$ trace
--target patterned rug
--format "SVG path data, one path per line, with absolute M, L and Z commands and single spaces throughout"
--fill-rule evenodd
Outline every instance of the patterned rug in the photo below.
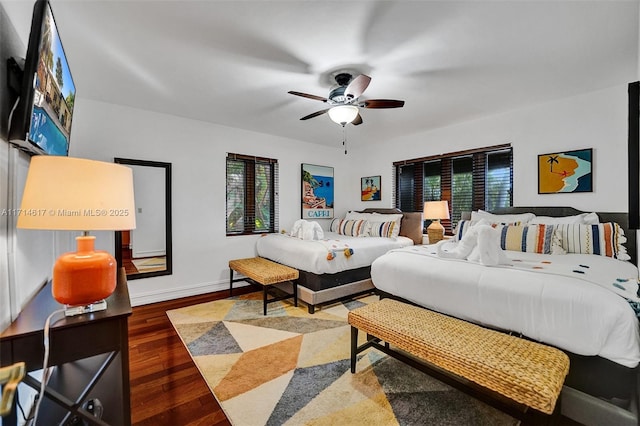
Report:
M 162 271 L 166 270 L 166 255 L 161 257 L 155 257 L 135 259 L 131 261 L 140 273 Z
M 489 406 L 400 362 L 373 349 L 360 354 L 355 375 L 350 373 L 350 328 L 346 321 L 348 311 L 378 299 L 371 296 L 326 307 L 310 316 L 304 306 L 296 308 L 286 301 L 269 304 L 268 316 L 262 316 L 262 293 L 253 294 L 167 311 L 168 316 L 201 373 L 232 424 L 239 426 L 282 425 L 515 425 L 517 421 Z M 364 342 L 365 333 L 359 333 Z

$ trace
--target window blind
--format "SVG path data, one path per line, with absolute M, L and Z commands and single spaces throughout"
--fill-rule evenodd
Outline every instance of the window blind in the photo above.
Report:
M 510 151 L 502 151 L 504 152 L 489 153 L 487 156 L 486 197 L 485 205 L 487 210 L 493 210 L 497 208 L 508 207 L 512 205 L 512 185 L 513 177 L 512 156 Z
M 226 235 L 238 235 L 269 232 L 276 232 L 279 226 L 278 221 L 278 167 L 277 160 L 259 157 L 255 157 L 238 154 L 228 154 L 226 169 L 226 187 L 227 191 L 226 204 Z
M 398 171 L 397 181 L 398 183 L 398 194 L 397 198 L 398 206 L 397 206 L 400 210 L 409 212 L 418 211 L 414 205 L 414 171 L 415 167 L 412 163 L 412 165 L 401 166 Z
M 437 201 L 441 200 L 441 160 L 437 160 L 424 163 L 424 174 L 423 197 L 423 201 Z
M 463 211 L 482 209 L 490 210 L 500 207 L 512 206 L 513 196 L 512 184 L 513 176 L 512 149 L 509 144 L 480 148 L 394 162 L 394 184 L 395 206 L 404 211 L 422 211 L 424 201 L 448 200 L 452 220 L 443 220 L 442 224 L 448 232 L 452 232 Z
M 457 223 L 460 219 L 463 211 L 471 211 L 473 208 L 474 183 L 473 176 L 473 157 L 465 157 L 452 159 L 452 165 L 451 208 L 451 219 L 453 223 Z

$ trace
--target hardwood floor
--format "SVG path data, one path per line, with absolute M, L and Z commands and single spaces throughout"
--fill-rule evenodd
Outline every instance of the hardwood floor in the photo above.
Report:
M 131 400 L 131 417 L 133 425 L 173 426 L 200 425 L 214 426 L 230 425 L 224 413 L 210 391 L 165 314 L 169 310 L 228 297 L 228 292 L 224 291 L 148 305 L 133 308 L 133 313 L 129 320 L 129 344 Z M 234 295 L 256 291 L 253 286 L 234 289 Z
M 129 320 L 129 340 L 131 403 L 131 417 L 133 426 L 185 426 L 189 425 L 210 426 L 231 425 L 203 379 L 165 314 L 169 310 L 214 300 L 225 299 L 228 295 L 227 291 L 213 293 L 137 307 L 133 308 L 133 313 Z M 258 287 L 249 286 L 234 289 L 234 295 L 257 291 Z M 580 424 L 562 416 L 560 426 L 580 426 Z

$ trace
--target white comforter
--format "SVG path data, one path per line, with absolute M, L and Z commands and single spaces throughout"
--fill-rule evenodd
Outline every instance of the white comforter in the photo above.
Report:
M 392 249 L 413 245 L 413 241 L 405 237 L 390 238 L 376 237 L 350 237 L 331 232 L 324 232 L 324 240 L 304 240 L 282 234 L 269 234 L 258 239 L 256 248 L 259 256 L 305 271 L 317 274 L 333 273 L 368 266 L 377 258 Z M 344 254 L 347 249 L 352 249 L 352 254 Z
M 634 264 L 602 256 L 577 254 L 551 255 L 505 251 L 514 266 L 484 266 L 464 260 L 437 258 L 435 246 L 415 246 L 391 251 L 373 262 L 371 274 L 374 285 L 379 289 L 436 311 L 495 328 L 513 331 L 533 339 L 582 355 L 597 355 L 628 367 L 634 367 L 640 362 L 640 344 L 638 320 L 625 299 L 607 288 L 614 284 L 623 285 L 634 291 L 637 286 L 638 269 Z M 555 269 L 566 269 L 569 274 L 557 275 L 545 265 L 555 264 Z M 602 282 L 598 285 L 588 281 L 589 277 L 595 277 Z

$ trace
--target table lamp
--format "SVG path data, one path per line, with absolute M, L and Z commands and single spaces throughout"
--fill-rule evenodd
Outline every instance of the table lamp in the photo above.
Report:
M 448 204 L 447 200 L 441 201 L 429 201 L 425 202 L 424 207 L 423 216 L 425 220 L 432 220 L 431 224 L 427 227 L 427 233 L 429 241 L 429 244 L 433 244 L 443 239 L 444 237 L 444 228 L 440 222 L 441 219 L 450 219 Z
M 57 260 L 53 268 L 52 291 L 54 299 L 65 306 L 65 314 L 69 316 L 106 309 L 106 299 L 116 288 L 116 261 L 109 252 L 94 249 L 95 236 L 90 236 L 87 231 L 100 230 L 126 230 L 135 228 L 135 213 L 132 169 L 122 165 L 77 158 L 44 155 L 32 157 L 26 180 L 17 227 L 23 229 L 84 231 L 81 236 L 76 237 L 77 251 L 63 254 Z

